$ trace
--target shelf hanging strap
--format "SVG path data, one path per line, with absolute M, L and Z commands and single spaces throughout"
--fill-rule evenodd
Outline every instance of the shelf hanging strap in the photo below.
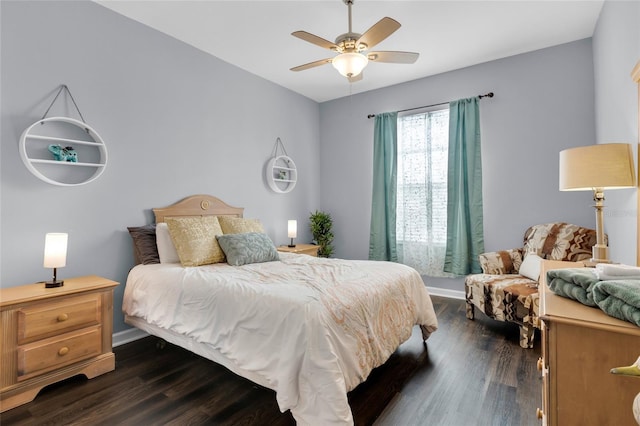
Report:
M 285 148 L 283 143 L 279 137 L 278 137 L 275 144 L 273 152 L 273 157 L 277 157 L 278 155 L 278 148 L 280 147 L 284 155 L 288 157 L 288 155 Z
M 41 120 L 44 120 L 49 111 L 56 101 L 62 91 L 65 90 L 71 99 L 83 123 L 86 123 L 73 97 L 68 88 L 65 84 L 62 84 L 60 88 L 49 107 L 47 109 Z

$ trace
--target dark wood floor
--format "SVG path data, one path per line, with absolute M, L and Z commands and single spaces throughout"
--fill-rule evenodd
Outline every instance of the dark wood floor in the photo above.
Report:
M 535 365 L 540 352 L 538 339 L 533 350 L 521 349 L 518 344 L 518 329 L 515 325 L 497 322 L 478 314 L 475 321 L 466 320 L 463 301 L 433 296 L 440 329 L 432 335 L 424 348 L 417 326 L 412 337 L 393 354 L 386 364 L 373 371 L 368 380 L 348 394 L 356 425 L 460 425 L 538 425 L 535 415 L 536 407 L 540 407 L 541 379 Z M 237 376 L 216 364 L 170 344 L 158 349 L 157 338 L 149 337 L 115 348 L 117 370 L 91 380 L 78 377 L 44 388 L 33 402 L 3 413 L 0 417 L 1 425 L 149 425 L 153 424 L 180 425 L 214 424 L 219 425 L 295 425 L 291 413 L 280 413 L 275 400 L 275 393 Z

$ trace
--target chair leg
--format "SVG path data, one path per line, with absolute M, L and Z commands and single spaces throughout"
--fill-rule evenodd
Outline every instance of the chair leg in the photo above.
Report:
M 524 325 L 520 327 L 520 346 L 523 348 L 533 348 L 534 332 L 535 328 L 529 325 L 529 326 Z
M 466 317 L 471 320 L 473 320 L 475 317 L 474 305 L 471 302 L 467 301 L 466 302 Z

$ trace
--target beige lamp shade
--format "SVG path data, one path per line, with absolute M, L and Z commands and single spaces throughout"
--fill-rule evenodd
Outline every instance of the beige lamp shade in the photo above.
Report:
M 635 187 L 635 180 L 634 163 L 630 144 L 620 143 L 608 143 L 567 149 L 560 152 L 560 170 L 559 189 L 564 191 L 592 190 L 596 188 L 609 189 Z

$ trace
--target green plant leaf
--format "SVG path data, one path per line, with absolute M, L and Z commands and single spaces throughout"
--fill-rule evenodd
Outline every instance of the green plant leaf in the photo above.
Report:
M 333 222 L 330 214 L 322 211 L 316 210 L 315 212 L 311 213 L 309 218 L 310 222 L 310 229 L 314 239 L 320 247 L 318 253 L 319 257 L 330 257 L 334 250 L 331 244 L 332 244 L 334 237 L 332 230 Z

